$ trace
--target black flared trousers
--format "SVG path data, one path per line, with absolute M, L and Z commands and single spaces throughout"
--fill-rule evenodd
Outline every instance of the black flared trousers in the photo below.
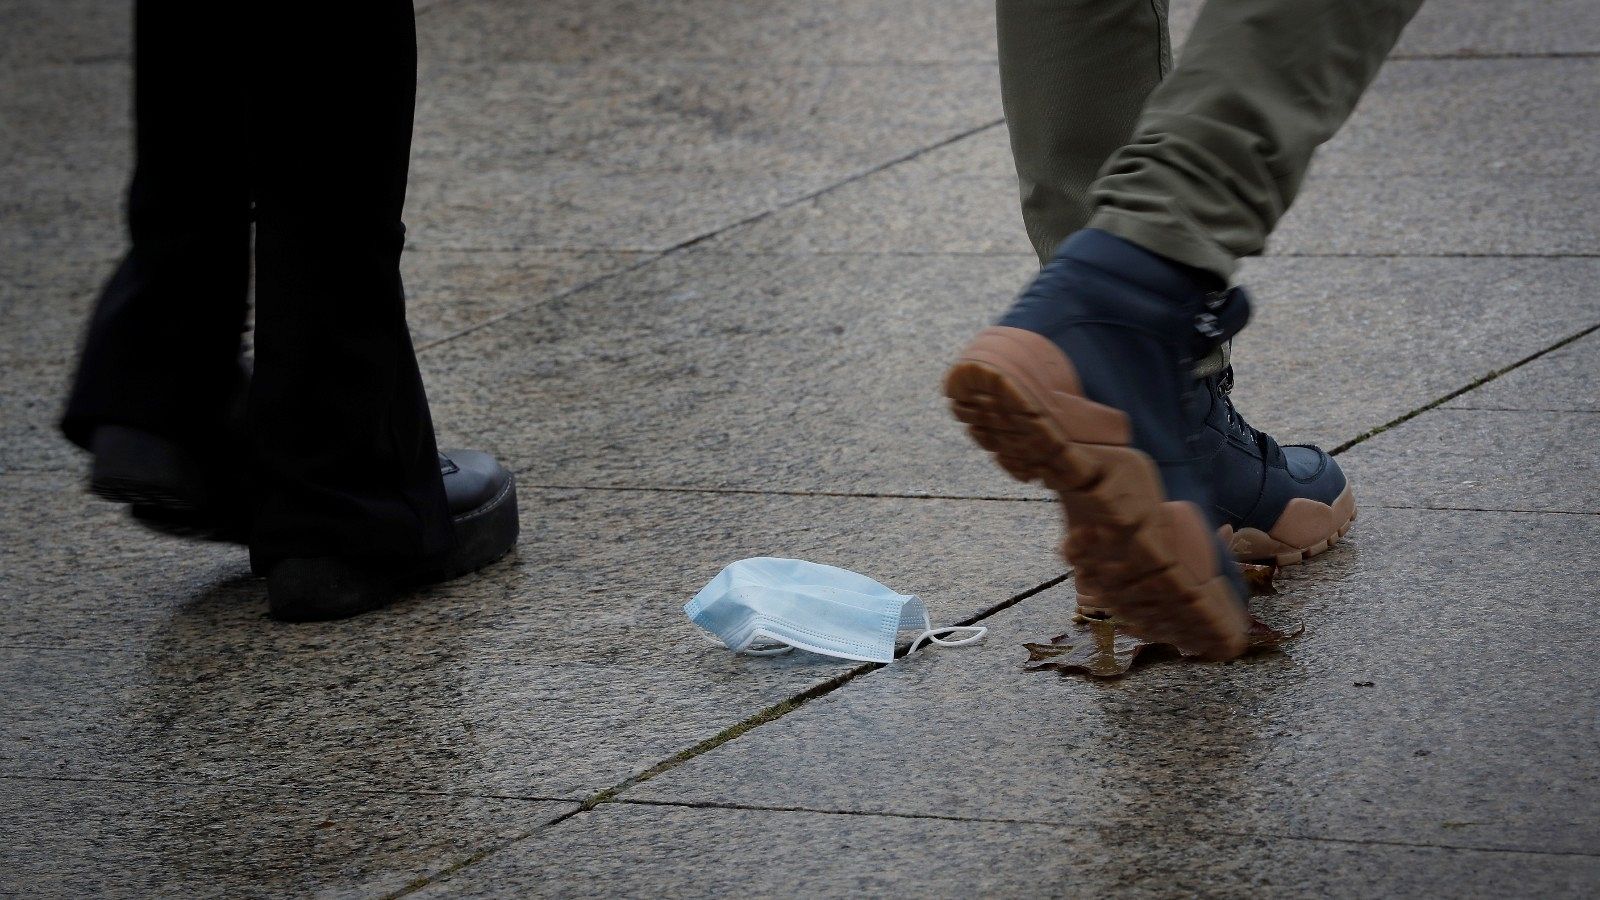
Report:
M 239 358 L 251 278 L 255 288 L 254 368 L 245 405 L 249 448 L 236 463 L 252 470 L 254 517 L 250 547 L 257 566 L 296 556 L 425 557 L 445 552 L 453 540 L 428 407 L 407 327 L 399 269 L 416 79 L 415 25 L 410 0 L 330 4 L 289 0 L 219 3 L 200 0 L 138 0 L 135 15 L 135 167 L 126 208 L 132 247 L 106 286 L 91 319 L 62 428 L 70 440 L 87 447 L 98 424 L 142 428 L 211 453 L 231 399 L 242 387 Z

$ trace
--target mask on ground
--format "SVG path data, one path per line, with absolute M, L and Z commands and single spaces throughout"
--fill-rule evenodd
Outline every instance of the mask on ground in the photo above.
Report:
M 891 663 L 899 631 L 920 629 L 908 652 L 914 652 L 925 640 L 943 646 L 957 646 L 978 641 L 988 632 L 985 626 L 932 627 L 927 609 L 917 596 L 899 594 L 869 578 L 844 569 L 799 560 L 763 557 L 741 560 L 726 567 L 683 608 L 693 622 L 736 652 L 766 656 L 798 648 L 821 654 L 855 660 Z M 751 649 L 760 640 L 782 645 L 766 649 Z M 969 632 L 968 636 L 954 641 L 941 637 L 956 632 Z

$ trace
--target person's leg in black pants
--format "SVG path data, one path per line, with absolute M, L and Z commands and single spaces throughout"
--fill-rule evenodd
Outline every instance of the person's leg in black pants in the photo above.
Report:
M 245 108 L 237 16 L 225 4 L 150 2 L 137 4 L 135 16 L 135 172 L 126 201 L 131 248 L 104 289 L 92 317 L 62 427 L 69 440 L 90 450 L 98 431 L 132 429 L 199 456 L 211 453 L 231 396 L 242 388 L 239 360 L 250 268 L 250 190 L 245 162 Z
M 407 329 L 399 268 L 416 78 L 416 47 L 411 3 L 398 0 L 349 5 L 291 1 L 252 4 L 249 151 L 256 212 L 256 368 L 248 407 L 265 490 L 251 545 L 253 563 L 262 572 L 284 558 L 338 556 L 381 561 L 439 556 L 451 549 L 452 537 L 426 399 Z
M 430 417 L 406 323 L 399 270 L 416 69 L 414 22 L 409 0 L 385 0 L 353 8 L 305 2 L 258 3 L 217 15 L 209 4 L 146 1 L 137 11 L 139 165 L 130 205 L 135 247 L 107 290 L 92 323 L 64 431 L 95 454 L 95 492 L 127 503 L 188 508 L 197 502 L 244 511 L 253 566 L 267 577 L 273 614 L 290 619 L 333 618 L 384 605 L 410 584 L 441 580 L 490 562 L 511 548 L 517 528 L 511 475 L 484 454 L 455 450 L 447 460 L 436 451 Z M 255 218 L 256 335 L 244 444 L 220 441 L 230 393 L 236 393 L 251 204 Z M 216 479 L 185 479 L 196 458 L 204 472 L 231 469 L 251 493 L 216 491 Z

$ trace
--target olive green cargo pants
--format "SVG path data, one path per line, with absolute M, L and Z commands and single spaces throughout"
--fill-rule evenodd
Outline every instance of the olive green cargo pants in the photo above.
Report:
M 1164 256 L 1229 278 L 1239 257 L 1257 254 L 1297 193 L 1315 149 L 1341 127 L 1422 0 L 1207 0 L 1174 69 L 1167 26 L 1167 0 L 996 0 L 1002 97 L 1020 184 L 1025 225 L 1042 261 L 1071 233 L 1084 226 L 1103 229 Z

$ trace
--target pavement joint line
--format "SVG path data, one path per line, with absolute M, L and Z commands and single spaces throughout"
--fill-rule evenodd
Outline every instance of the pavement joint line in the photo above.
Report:
M 1513 252 L 1502 252 L 1496 253 L 1464 251 L 1445 251 L 1420 253 L 1390 252 L 1313 252 L 1291 251 L 1291 252 L 1263 254 L 1260 258 L 1339 258 L 1362 259 L 1574 259 L 1600 258 L 1600 252 L 1581 251 L 1556 253 Z
M 861 676 L 885 667 L 883 663 L 866 663 L 852 668 L 762 710 L 702 741 L 584 800 L 577 809 L 540 825 L 523 834 L 489 848 L 482 849 L 431 875 L 421 876 L 394 893 L 386 895 L 384 900 L 395 900 L 413 893 L 441 878 L 447 877 L 546 830 L 552 829 L 569 819 L 616 800 L 617 796 L 678 766 L 734 740 L 761 726 L 777 720 L 815 699 L 825 696 Z M 1064 582 L 1072 574 L 1068 572 L 951 624 L 961 626 L 974 624 Z M 897 648 L 896 659 L 903 658 L 905 652 Z
M 925 250 L 909 249 L 859 250 L 753 250 L 736 247 L 722 248 L 697 248 L 696 254 L 748 257 L 954 257 L 1033 258 L 1036 253 L 1025 248 L 1014 250 L 979 250 L 952 248 Z M 1524 252 L 1433 251 L 1427 252 L 1343 251 L 1291 251 L 1267 251 L 1255 258 L 1309 258 L 1530 259 L 1584 259 L 1600 257 L 1600 251 Z M 406 254 L 449 253 L 501 253 L 662 256 L 673 248 L 613 246 L 513 245 L 486 245 L 464 246 L 417 243 L 407 245 Z M 69 241 L 38 240 L 30 244 L 76 246 Z M 116 248 L 104 248 L 104 256 L 117 256 Z
M 800 205 L 866 178 L 1004 124 L 1004 117 L 985 121 L 873 166 L 795 198 L 784 201 L 730 223 L 724 224 L 668 247 L 655 255 L 620 270 L 604 274 L 574 288 L 530 302 L 418 347 L 415 352 L 419 354 L 524 313 L 553 299 L 568 297 L 652 265 L 728 232 L 763 220 L 780 212 Z
M 856 499 L 894 499 L 1005 502 L 1058 503 L 1058 498 L 1048 496 L 1024 497 L 870 491 L 838 491 L 787 489 L 729 488 L 690 486 L 614 485 L 599 485 L 544 483 L 524 483 L 519 480 L 519 487 L 532 490 L 712 494 L 837 498 Z M 519 477 L 525 471 L 516 471 Z
M 1388 57 L 1388 61 L 1433 61 L 1511 60 L 1532 59 L 1587 59 L 1600 58 L 1600 51 L 1447 51 L 1439 53 L 1407 53 L 1393 54 Z
M 429 350 L 473 333 L 528 311 L 538 305 L 566 298 L 620 276 L 639 270 L 664 257 L 663 253 L 642 260 L 638 260 L 617 270 L 607 272 L 560 291 L 495 315 L 419 345 L 415 349 L 415 355 L 420 355 Z
M 1570 415 L 1593 415 L 1600 414 L 1600 409 L 1562 409 L 1535 407 L 1514 408 L 1510 407 L 1478 406 L 1469 406 L 1453 404 L 1448 404 L 1440 408 L 1446 410 L 1503 412 L 1516 413 L 1532 413 Z
M 735 247 L 694 250 L 695 254 L 761 258 L 938 258 L 942 257 L 957 258 L 1035 259 L 1034 252 L 1026 249 L 993 251 L 961 249 L 916 250 L 912 249 L 866 250 L 843 250 L 823 249 L 807 251 L 763 250 L 748 250 Z M 1600 252 L 1563 252 L 1559 253 L 1442 251 L 1438 252 L 1339 252 L 1288 251 L 1264 253 L 1255 258 L 1268 259 L 1532 259 L 1585 259 L 1600 258 Z M 538 247 L 523 251 L 509 251 L 502 248 L 484 248 L 480 250 L 455 249 L 450 252 L 603 252 Z M 625 253 L 653 252 L 657 251 L 616 250 L 604 252 Z
M 1600 328 L 1600 323 L 1596 323 L 1506 366 L 1494 370 L 1443 396 L 1357 436 L 1328 451 L 1330 456 L 1338 455 L 1429 411 L 1445 405 L 1450 401 L 1499 378 L 1548 354 L 1578 341 Z
M 1482 507 L 1386 504 L 1363 502 L 1362 509 L 1377 509 L 1456 512 L 1506 513 L 1518 514 L 1545 515 L 1600 516 L 1600 510 L 1592 511 Z
M 764 805 L 714 801 L 682 801 L 651 799 L 620 799 L 612 802 L 625 805 L 707 809 L 788 812 L 879 818 L 922 819 L 963 823 L 1033 825 L 1065 830 L 1091 831 L 1088 826 L 1053 820 L 1001 817 L 966 816 L 885 811 L 828 809 L 794 806 Z M 1175 833 L 1181 835 L 1250 838 L 1447 850 L 1456 852 L 1509 853 L 1542 856 L 1600 858 L 1600 854 L 1581 851 L 1535 850 L 1520 848 L 1490 847 L 1370 838 L 1345 838 L 1336 836 L 1254 832 L 1186 827 L 1180 828 L 1134 825 L 1147 833 Z
M 550 803 L 579 804 L 579 798 L 474 792 L 407 790 L 402 789 L 254 781 L 245 776 L 216 779 L 172 780 L 132 777 L 72 776 L 18 773 L 0 773 L 0 781 L 37 781 L 112 785 L 122 784 L 213 789 L 318 793 L 332 794 L 491 800 Z
M 431 875 L 420 877 L 385 899 L 392 900 L 408 895 L 442 878 L 447 877 L 569 819 L 609 802 L 637 802 L 615 799 L 622 793 L 767 723 L 779 719 L 813 699 L 827 695 L 864 674 L 882 668 L 883 664 L 871 663 L 854 668 L 764 710 L 610 788 L 600 791 L 581 803 L 578 808 L 497 846 L 481 850 Z M 1572 343 L 1600 328 L 1597 323 L 1507 366 L 1493 371 L 1461 388 L 1348 441 L 1331 451 L 1330 455 L 1337 454 L 1562 347 Z M 1490 849 L 1409 842 L 1385 842 L 1373 840 L 1316 837 L 1299 839 L 1366 845 L 1409 846 L 1432 849 L 1592 857 L 1592 854 L 1545 851 Z M 956 624 L 970 625 L 1065 581 L 1070 576 L 1070 571 Z M 1209 833 L 1221 836 L 1258 837 L 1262 835 L 1218 831 Z

